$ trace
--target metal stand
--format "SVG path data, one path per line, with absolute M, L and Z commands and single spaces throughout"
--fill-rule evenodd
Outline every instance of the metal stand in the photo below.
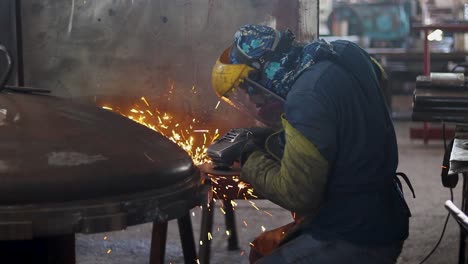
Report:
M 231 203 L 231 200 L 225 200 L 224 203 L 225 213 L 226 211 L 225 218 L 226 230 L 228 230 L 230 235 L 229 234 L 228 241 L 228 250 L 239 250 L 237 231 L 236 227 L 234 210 Z
M 166 222 L 161 223 L 153 222 L 152 233 L 150 253 L 150 264 L 157 264 L 164 263 L 165 252 L 165 248 L 167 237 L 167 229 L 168 223 Z
M 183 251 L 184 259 L 184 260 L 186 264 L 193 263 L 197 263 L 197 257 L 195 245 L 192 225 L 190 215 L 188 212 L 187 214 L 178 219 L 178 224 L 181 242 Z
M 214 200 L 210 200 L 207 206 L 203 206 L 202 211 L 202 215 L 200 235 L 200 240 L 199 253 L 200 263 L 205 264 L 209 263 L 211 251 L 211 240 L 208 236 L 209 231 L 211 234 L 213 227 L 213 221 L 214 215 L 213 211 L 214 205 Z
M 211 241 L 208 237 L 208 233 L 212 232 L 214 213 L 213 207 L 215 202 L 210 201 L 208 206 L 203 206 L 201 227 L 200 234 L 200 240 L 199 255 L 201 264 L 208 264 L 210 260 L 211 249 Z M 231 200 L 223 200 L 224 205 L 225 215 L 226 230 L 229 231 L 228 244 L 228 250 L 238 250 L 239 248 L 238 238 L 235 220 L 235 216 L 233 208 L 231 204 Z
M 187 264 L 197 263 L 197 257 L 191 220 L 189 212 L 181 217 L 177 219 L 184 258 L 184 262 Z M 165 249 L 167 238 L 167 232 L 168 222 L 159 223 L 157 222 L 153 222 L 153 227 L 151 243 L 150 254 L 150 264 L 163 264 L 165 256 Z

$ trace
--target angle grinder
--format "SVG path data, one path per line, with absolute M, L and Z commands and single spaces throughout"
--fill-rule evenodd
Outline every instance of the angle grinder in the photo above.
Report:
M 212 163 L 206 163 L 201 166 L 202 171 L 209 174 L 221 176 L 238 176 L 240 173 L 240 165 L 239 160 L 243 151 L 248 147 L 247 144 L 264 145 L 265 141 L 274 131 L 274 129 L 258 127 L 251 128 L 235 128 L 231 129 L 222 137 L 209 146 L 207 150 L 207 155 L 212 161 Z

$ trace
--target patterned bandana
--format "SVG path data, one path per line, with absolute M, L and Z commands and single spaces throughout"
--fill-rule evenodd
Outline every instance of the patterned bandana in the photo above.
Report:
M 278 39 L 285 35 L 285 32 L 279 32 L 272 28 L 261 25 L 246 25 L 239 29 L 234 36 L 234 43 L 241 52 L 252 61 L 259 60 L 262 77 L 258 82 L 272 92 L 285 99 L 294 83 L 301 74 L 316 62 L 327 59 L 331 59 L 336 55 L 331 45 L 323 40 L 317 40 L 311 43 L 304 44 L 294 43 L 284 53 L 271 51 L 278 42 Z M 231 51 L 230 56 L 231 63 L 238 64 L 242 63 L 235 52 Z M 266 57 L 265 61 L 261 60 Z

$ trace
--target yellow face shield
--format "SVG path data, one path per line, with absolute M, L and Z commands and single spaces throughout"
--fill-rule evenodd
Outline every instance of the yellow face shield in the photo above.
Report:
M 255 81 L 249 77 L 257 74 L 257 70 L 245 64 L 230 64 L 229 57 L 230 48 L 227 48 L 217 61 L 212 72 L 212 85 L 217 95 L 232 106 L 243 112 L 247 113 L 265 125 L 272 127 L 280 126 L 280 116 L 283 110 L 284 99 L 272 93 Z
M 231 48 L 227 48 L 218 59 L 215 64 L 212 71 L 212 86 L 216 93 L 219 97 L 223 97 L 229 95 L 235 88 L 239 86 L 242 81 L 252 73 L 256 71 L 255 69 L 245 64 L 231 64 L 229 60 L 229 54 Z

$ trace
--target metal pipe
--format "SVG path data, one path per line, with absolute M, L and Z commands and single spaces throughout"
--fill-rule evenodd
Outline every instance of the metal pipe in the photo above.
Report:
M 7 68 L 5 72 L 3 74 L 0 79 L 0 92 L 4 90 L 5 89 L 5 85 L 9 78 L 11 72 L 12 66 L 12 61 L 9 53 L 6 47 L 0 44 L 0 52 L 1 50 L 4 54 L 6 59 L 7 64 Z

